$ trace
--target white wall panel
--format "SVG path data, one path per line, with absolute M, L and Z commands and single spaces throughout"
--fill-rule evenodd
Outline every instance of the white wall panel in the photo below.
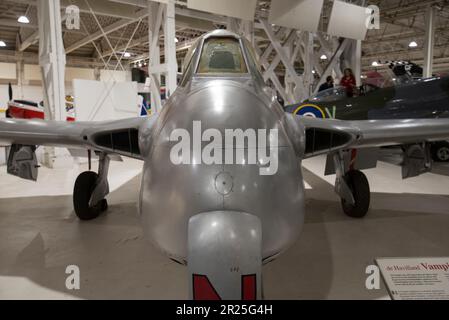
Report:
M 66 69 L 65 76 L 65 80 L 66 82 L 70 82 L 75 79 L 95 80 L 94 69 L 83 68 L 79 68 L 67 67 Z
M 40 65 L 35 65 L 25 64 L 24 67 L 24 80 L 27 81 L 40 81 L 42 80 L 41 75 Z
M 120 119 L 124 118 L 135 117 L 139 115 L 140 109 L 138 105 L 137 82 L 123 82 L 117 83 L 76 79 L 73 82 L 73 92 L 75 100 L 76 119 L 80 121 L 107 120 Z
M 124 82 L 131 81 L 131 71 L 113 70 L 106 70 L 102 69 L 101 71 L 100 69 L 100 80 L 106 82 L 113 82 L 111 81 L 120 82 Z
M 13 80 L 16 79 L 17 76 L 16 71 L 16 64 L 14 63 L 0 63 L 0 79 L 9 79 Z

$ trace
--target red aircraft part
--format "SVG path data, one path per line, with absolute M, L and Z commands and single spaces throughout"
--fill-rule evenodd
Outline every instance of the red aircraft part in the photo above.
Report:
M 10 102 L 9 104 L 8 102 L 8 109 L 10 117 L 14 118 L 23 119 L 44 119 L 44 111 L 40 108 L 32 106 L 20 104 L 14 102 Z M 65 120 L 70 122 L 75 121 L 74 117 L 67 116 Z

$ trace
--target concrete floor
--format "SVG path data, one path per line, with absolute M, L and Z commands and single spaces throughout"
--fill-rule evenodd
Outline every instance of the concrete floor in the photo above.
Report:
M 71 193 L 77 173 L 85 170 L 84 166 L 67 169 L 52 170 L 41 168 L 38 183 L 21 180 L 7 175 L 5 167 L 0 168 L 0 299 L 78 299 L 187 299 L 187 269 L 171 261 L 144 241 L 136 212 L 136 201 L 138 196 L 140 161 L 127 160 L 123 163 L 112 162 L 110 171 L 111 193 L 108 197 L 110 206 L 107 214 L 89 222 L 78 221 L 73 213 Z M 371 209 L 366 219 L 356 220 L 348 218 L 341 211 L 338 197 L 333 192 L 333 177 L 323 177 L 324 157 L 318 157 L 304 161 L 304 176 L 307 188 L 306 221 L 302 234 L 294 246 L 278 259 L 263 268 L 266 299 L 388 299 L 383 283 L 380 290 L 370 291 L 365 289 L 365 269 L 376 257 L 399 256 L 449 256 L 449 176 L 430 174 L 404 181 L 400 177 L 400 167 L 380 161 L 378 168 L 366 171 L 373 192 Z M 65 287 L 65 267 L 71 264 L 79 265 L 81 272 L 81 290 L 68 291 Z M 449 166 L 438 166 L 439 173 L 449 173 Z

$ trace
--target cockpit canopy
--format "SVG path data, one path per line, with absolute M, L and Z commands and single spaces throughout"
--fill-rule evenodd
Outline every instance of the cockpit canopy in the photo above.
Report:
M 247 73 L 247 68 L 239 42 L 236 38 L 226 37 L 215 37 L 206 39 L 204 42 L 198 66 L 197 73 L 202 74 L 236 73 Z
M 254 53 L 250 44 L 246 39 L 226 30 L 215 30 L 199 38 L 191 47 L 185 58 L 184 67 L 184 75 L 180 85 L 183 86 L 194 76 L 205 77 L 203 76 L 224 77 L 247 77 L 251 76 L 255 79 L 263 82 L 260 72 L 260 68 L 257 63 Z

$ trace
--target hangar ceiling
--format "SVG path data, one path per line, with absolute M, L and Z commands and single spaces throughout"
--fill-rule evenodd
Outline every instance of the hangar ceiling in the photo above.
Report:
M 81 30 L 68 30 L 63 25 L 63 39 L 67 54 L 68 65 L 85 66 L 104 66 L 103 60 L 114 62 L 113 52 L 98 25 L 97 20 L 107 35 L 110 42 L 117 52 L 123 51 L 129 41 L 128 51 L 133 55 L 127 59 L 131 64 L 147 57 L 148 48 L 148 34 L 146 0 L 89 0 L 95 16 L 90 11 L 85 0 L 60 0 L 63 8 L 71 4 L 77 4 L 81 11 Z M 366 39 L 362 44 L 362 66 L 365 71 L 372 69 L 371 62 L 379 60 L 410 60 L 421 65 L 424 58 L 425 16 L 426 8 L 430 5 L 437 5 L 434 72 L 449 72 L 449 0 L 372 0 L 365 3 L 378 5 L 381 11 L 381 29 L 369 31 Z M 6 47 L 0 48 L 0 61 L 14 61 L 19 58 L 29 62 L 37 63 L 38 44 L 36 0 L 0 0 L 0 39 L 6 43 Z M 229 20 L 225 17 L 188 9 L 185 0 L 176 1 L 176 33 L 178 58 L 181 60 L 192 40 L 201 34 L 215 28 L 223 27 Z M 267 0 L 258 0 L 255 19 L 268 17 L 271 2 Z M 320 30 L 325 30 L 329 17 L 332 1 L 326 0 Z M 263 49 L 269 42 L 264 33 L 256 28 L 256 44 Z M 25 15 L 30 19 L 30 24 L 22 24 L 16 21 L 20 15 Z M 414 40 L 418 45 L 415 49 L 408 46 Z M 161 32 L 161 44 L 163 47 L 163 36 Z M 360 1 L 346 1 L 360 4 Z

